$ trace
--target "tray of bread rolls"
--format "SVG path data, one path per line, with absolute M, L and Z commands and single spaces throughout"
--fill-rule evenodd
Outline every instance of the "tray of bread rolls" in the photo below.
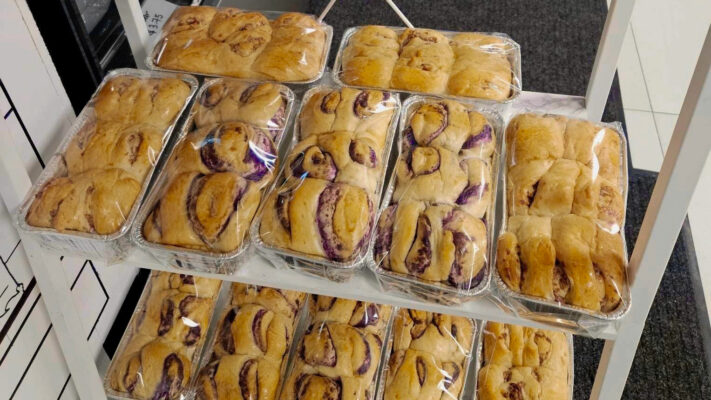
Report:
M 133 227 L 132 238 L 136 244 L 164 263 L 188 269 L 217 273 L 232 273 L 250 254 L 249 226 L 265 194 L 274 182 L 279 165 L 278 150 L 285 139 L 293 117 L 294 93 L 286 85 L 231 78 L 207 78 L 196 96 L 196 100 L 171 152 Z
M 510 103 L 521 93 L 522 87 L 520 46 L 507 35 L 499 33 L 456 32 L 426 29 L 368 25 L 348 28 L 344 34 L 337 53 L 332 74 L 335 81 L 343 85 L 396 91 L 413 94 L 432 94 L 466 101 L 479 100 L 497 103 Z
M 131 69 L 117 69 L 108 73 L 66 133 L 58 148 L 24 199 L 16 213 L 16 224 L 21 232 L 35 237 L 44 248 L 60 252 L 69 252 L 112 262 L 119 261 L 127 255 L 130 245 L 129 231 L 164 151 L 168 147 L 173 131 L 180 125 L 181 117 L 198 87 L 197 79 L 189 75 Z
M 363 265 L 380 197 L 382 193 L 396 129 L 400 105 L 399 96 L 388 92 L 322 85 L 306 91 L 294 127 L 294 134 L 277 182 L 255 219 L 251 232 L 256 249 L 278 268 L 291 268 L 337 281 L 346 281 Z
M 279 400 L 321 399 L 328 400 L 348 399 L 359 400 L 373 400 L 377 389 L 377 383 L 384 357 L 383 345 L 386 341 L 392 325 L 392 318 L 397 309 L 393 306 L 318 295 L 309 295 L 308 311 L 294 339 L 294 346 L 284 382 L 280 392 Z
M 574 353 L 573 334 L 557 331 L 552 331 L 507 324 L 479 321 L 481 328 L 477 338 L 475 360 L 470 369 L 475 381 L 475 391 L 471 400 L 495 400 L 503 398 L 517 399 L 522 398 L 543 398 L 551 400 L 572 400 L 574 395 Z
M 593 335 L 610 321 L 621 318 L 629 309 L 631 302 L 627 274 L 627 249 L 624 230 L 628 180 L 627 143 L 620 123 L 598 123 L 556 115 L 527 112 L 514 115 L 507 126 L 502 164 L 502 206 L 500 231 L 497 245 L 494 280 L 497 294 L 503 305 L 521 316 L 540 320 L 576 331 L 581 330 Z
M 148 67 L 155 70 L 188 72 L 204 76 L 225 77 L 272 81 L 288 84 L 308 84 L 319 80 L 325 71 L 333 35 L 333 27 L 317 20 L 314 16 L 295 12 L 261 11 L 246 11 L 235 8 L 219 8 L 208 6 L 183 6 L 176 9 L 163 27 L 160 38 L 145 61 Z
M 502 145 L 500 138 L 503 131 L 503 120 L 495 110 L 485 105 L 465 104 L 450 100 L 416 95 L 408 98 L 404 103 L 400 119 L 399 154 L 379 211 L 375 234 L 371 240 L 367 263 L 374 272 L 383 288 L 399 291 L 431 301 L 447 304 L 463 303 L 484 292 L 490 281 L 490 261 L 493 250 L 498 168 Z
M 295 336 L 303 323 L 308 294 L 300 292 L 239 283 L 232 283 L 226 300 L 220 308 L 220 317 L 211 333 L 201 361 L 201 367 L 191 385 L 190 396 L 198 400 L 239 399 L 276 400 L 285 375 Z
M 164 399 L 168 400 L 187 399 L 187 392 L 198 367 L 203 348 L 206 342 L 211 319 L 220 295 L 222 281 L 188 275 L 154 271 L 150 276 L 139 299 L 138 304 L 126 328 L 104 378 L 104 387 L 108 397 L 117 399 L 132 400 Z
M 428 312 L 411 309 L 399 308 L 394 317 L 390 334 L 385 345 L 385 357 L 375 400 L 426 399 L 442 399 L 461 400 L 467 398 L 466 390 L 477 338 L 480 328 L 477 321 L 469 318 Z

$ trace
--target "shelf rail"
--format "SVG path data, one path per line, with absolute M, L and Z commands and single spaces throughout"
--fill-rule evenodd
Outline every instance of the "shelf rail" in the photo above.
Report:
M 711 124 L 711 29 L 707 37 L 650 202 L 630 262 L 630 282 L 634 304 L 627 316 L 619 324 L 616 338 L 607 340 L 590 398 L 609 400 L 621 398 L 625 384 L 647 316 L 682 224 L 692 195 L 711 147 L 711 136 L 705 131 Z M 81 333 L 81 324 L 72 300 L 68 283 L 59 266 L 44 258 L 37 244 L 30 239 L 23 239 L 29 261 L 41 290 L 73 380 L 81 399 L 105 399 L 100 373 Z M 607 100 L 623 39 L 633 8 L 634 0 L 612 0 L 586 95 L 586 108 L 590 119 L 599 120 Z M 9 132 L 0 120 L 0 193 L 9 210 L 14 210 L 29 188 L 30 178 L 11 141 Z M 143 66 L 147 50 L 147 38 L 138 0 L 116 0 L 137 65 Z

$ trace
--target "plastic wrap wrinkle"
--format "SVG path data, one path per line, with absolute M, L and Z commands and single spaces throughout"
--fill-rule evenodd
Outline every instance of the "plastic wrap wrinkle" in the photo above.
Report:
M 291 123 L 294 98 L 293 92 L 283 85 L 228 78 L 208 79 L 201 88 L 186 124 L 140 214 L 132 233 L 134 241 L 161 261 L 170 263 L 182 268 L 221 273 L 232 273 L 251 253 L 249 226 L 264 196 L 273 183 L 278 166 L 277 152 Z
M 293 139 L 275 186 L 253 224 L 252 233 L 257 249 L 276 266 L 282 268 L 293 268 L 338 281 L 348 280 L 363 262 L 374 223 L 375 213 L 384 182 L 400 104 L 398 96 L 383 92 L 321 85 L 311 89 L 305 94 L 296 120 Z
M 627 249 L 623 230 L 627 195 L 627 161 L 626 144 L 620 123 L 593 123 L 555 115 L 530 112 L 517 115 L 509 124 L 507 131 L 502 192 L 504 210 L 496 258 L 496 298 L 501 305 L 523 317 L 541 320 L 573 332 L 595 336 L 612 322 L 622 317 L 630 307 L 631 301 L 626 277 Z M 591 281 L 589 285 L 575 288 L 575 282 Z M 512 290 L 509 285 L 525 288 L 527 293 Z M 525 279 L 534 270 L 539 279 Z M 527 269 L 515 267 L 530 263 Z M 600 303 L 592 303 L 599 297 Z M 510 137 L 515 132 L 517 138 Z
M 37 237 L 43 247 L 58 251 L 71 251 L 112 262 L 122 259 L 128 252 L 129 238 L 126 234 L 136 215 L 173 130 L 197 88 L 197 80 L 191 76 L 119 68 L 107 74 L 95 93 L 79 115 L 42 173 L 26 196 L 16 214 L 18 228 Z
M 490 274 L 487 260 L 491 260 L 495 214 L 498 161 L 501 145 L 492 139 L 501 134 L 503 122 L 497 112 L 485 107 L 422 96 L 412 96 L 404 102 L 400 124 L 400 153 L 378 215 L 378 230 L 371 240 L 367 262 L 385 289 L 394 289 L 436 302 L 447 304 L 462 303 L 483 292 L 489 284 Z M 452 266 L 444 279 L 427 271 L 440 264 Z M 451 259 L 445 243 L 449 235 L 454 250 Z M 400 242 L 411 245 L 406 248 L 395 247 Z M 417 253 L 412 249 L 419 245 Z M 382 264 L 389 261 L 389 267 Z M 413 241 L 404 240 L 411 237 Z

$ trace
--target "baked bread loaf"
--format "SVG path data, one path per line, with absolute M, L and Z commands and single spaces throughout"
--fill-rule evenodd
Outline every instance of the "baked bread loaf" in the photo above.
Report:
M 564 333 L 490 322 L 485 327 L 483 347 L 483 364 L 478 374 L 477 395 L 480 400 L 491 400 L 525 398 L 548 400 L 568 400 L 571 396 L 570 390 L 571 382 L 570 362 L 571 358 L 568 341 Z
M 515 291 L 557 302 L 575 305 L 594 311 L 611 312 L 621 304 L 621 296 L 626 286 L 625 257 L 620 233 L 625 216 L 623 192 L 620 188 L 620 138 L 616 132 L 586 121 L 574 120 L 559 116 L 522 114 L 515 117 L 508 126 L 506 138 L 509 150 L 507 177 L 507 201 L 508 225 L 505 233 L 500 236 L 497 252 L 497 269 L 504 282 Z
M 306 299 L 306 293 L 235 283 L 231 287 L 232 296 L 228 311 L 224 315 L 217 333 L 210 362 L 202 368 L 198 377 L 196 387 L 197 398 L 203 400 L 213 399 L 272 400 L 276 398 L 281 376 L 286 364 L 299 310 Z
M 320 295 L 311 295 L 311 299 L 309 303 L 310 318 L 313 323 L 318 322 L 336 322 L 349 325 L 362 331 L 372 333 L 383 339 L 385 332 L 392 310 L 392 306 Z
M 141 190 L 141 183 L 137 181 L 126 171 L 116 168 L 92 170 L 76 175 L 51 179 L 36 196 L 27 213 L 26 219 L 28 224 L 32 226 L 56 229 L 61 232 L 68 231 L 78 231 L 106 235 L 116 232 L 122 226 Z
M 297 13 L 286 13 L 270 23 L 260 12 L 247 12 L 234 8 L 203 7 L 179 7 L 171 16 L 164 27 L 156 64 L 164 68 L 244 78 L 266 78 L 279 81 L 305 81 L 315 78 L 323 66 L 323 56 L 326 46 L 326 28 L 310 16 Z
M 426 205 L 425 203 L 407 200 L 389 206 L 382 213 L 377 226 L 377 236 L 374 248 L 374 256 L 376 263 L 386 270 L 414 276 L 428 282 L 438 282 L 464 289 L 468 289 L 475 286 L 483 279 L 485 272 L 487 244 L 486 225 L 479 219 L 456 207 L 445 205 Z
M 262 192 L 273 179 L 276 149 L 272 141 L 262 130 L 241 122 L 233 122 L 199 129 L 186 136 L 177 146 L 167 166 L 169 173 L 163 194 L 143 225 L 143 234 L 147 241 L 201 250 L 226 253 L 236 250 L 242 243 L 260 202 Z
M 26 221 L 29 225 L 65 231 L 75 231 L 108 235 L 118 231 L 124 223 L 140 193 L 143 182 L 151 169 L 156 163 L 162 147 L 166 130 L 181 110 L 190 92 L 190 88 L 184 81 L 174 78 L 144 78 L 122 75 L 111 79 L 104 84 L 93 100 L 94 113 L 89 120 L 71 140 L 63 155 L 66 172 L 60 176 L 50 179 L 36 196 L 26 215 Z
M 374 394 L 374 378 L 378 369 L 382 345 L 381 338 L 371 333 L 362 331 L 349 325 L 333 322 L 314 324 L 308 329 L 299 346 L 292 370 L 285 382 L 280 396 L 280 400 L 315 399 L 342 400 L 370 399 Z
M 343 183 L 362 188 L 371 194 L 376 192 L 385 166 L 382 158 L 383 154 L 383 149 L 369 137 L 356 137 L 353 133 L 346 131 L 334 131 L 334 132 L 317 135 L 312 135 L 298 143 L 290 152 L 286 159 L 285 175 L 287 180 L 298 180 L 308 177 L 333 182 Z
M 288 89 L 280 85 L 269 83 L 256 84 L 239 80 L 219 79 L 215 82 L 211 83 L 196 102 L 195 125 L 199 128 L 209 125 L 220 124 L 227 122 L 241 121 L 262 129 L 268 132 L 271 139 L 278 143 L 285 126 L 287 99 L 285 94 Z
M 391 88 L 411 91 L 504 101 L 512 96 L 514 88 L 519 83 L 514 81 L 514 70 L 509 59 L 516 51 L 515 45 L 511 42 L 498 37 L 476 33 L 460 33 L 449 38 L 437 31 L 428 29 L 406 29 L 399 35 L 391 29 L 383 26 L 365 26 L 358 29 L 350 38 L 342 53 L 340 77 L 343 82 L 350 85 L 380 88 Z
M 447 82 L 454 59 L 454 55 L 448 39 L 437 31 L 426 29 L 415 29 L 409 28 L 399 35 L 400 48 L 399 57 L 394 67 L 390 84 L 391 88 L 438 94 L 446 93 Z
M 497 37 L 474 33 L 462 33 L 454 36 L 450 42 L 455 58 L 447 85 L 448 93 L 453 95 L 489 99 L 501 101 L 508 99 L 511 95 L 513 86 L 512 82 L 513 74 L 512 67 L 507 57 L 513 50 L 510 44 Z
M 165 290 L 176 290 L 182 293 L 186 293 L 200 298 L 211 299 L 215 298 L 219 291 L 221 286 L 221 280 L 206 278 L 184 274 L 177 274 L 165 272 L 156 272 L 152 279 L 151 284 L 152 290 L 160 291 Z
M 487 230 L 485 220 L 492 201 L 493 190 L 490 164 L 495 145 L 493 128 L 484 115 L 476 111 L 471 111 L 464 105 L 455 101 L 442 100 L 423 102 L 415 107 L 402 134 L 403 152 L 396 164 L 394 174 L 395 183 L 391 203 L 381 214 L 377 225 L 373 259 L 384 269 L 416 277 L 426 282 L 439 283 L 468 290 L 478 284 L 485 276 L 487 244 Z
M 127 347 L 127 352 L 119 356 L 109 376 L 109 386 L 116 391 L 129 394 L 132 398 L 149 400 L 154 399 L 176 399 L 181 392 L 186 389 L 191 377 L 191 362 L 184 352 L 180 344 L 159 339 L 152 339 L 148 337 L 137 337 Z
M 304 140 L 313 135 L 336 131 L 349 131 L 359 138 L 367 136 L 382 149 L 386 140 L 388 129 L 392 121 L 393 114 L 397 111 L 397 100 L 388 92 L 369 90 L 362 90 L 344 87 L 345 88 L 318 91 L 311 96 L 303 106 L 299 118 L 299 140 Z
M 365 86 L 385 88 L 389 87 L 393 70 L 399 55 L 400 45 L 398 41 L 398 35 L 392 30 L 386 27 L 370 25 L 362 27 L 351 36 L 348 46 L 344 49 L 342 57 L 342 73 L 341 78 L 346 84 L 358 86 Z
M 384 400 L 409 399 L 458 399 L 460 395 L 471 356 L 470 352 L 473 344 L 475 329 L 475 322 L 470 319 L 401 308 L 394 319 L 393 332 L 393 343 L 384 377 Z
M 340 183 L 331 183 L 319 179 L 305 178 L 294 188 L 285 187 L 271 193 L 264 206 L 260 227 L 260 235 L 263 241 L 269 245 L 338 261 L 348 260 L 355 256 L 368 242 L 374 215 L 374 205 L 370 195 L 362 189 Z

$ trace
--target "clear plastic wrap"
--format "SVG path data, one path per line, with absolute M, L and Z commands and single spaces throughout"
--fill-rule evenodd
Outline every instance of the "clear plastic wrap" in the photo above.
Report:
M 291 119 L 294 100 L 294 93 L 284 85 L 225 78 L 206 80 L 197 95 L 197 99 L 176 144 L 140 212 L 132 234 L 133 240 L 162 262 L 188 269 L 231 274 L 250 253 L 249 227 L 264 194 L 276 176 L 278 149 Z
M 333 77 L 337 82 L 358 87 L 388 89 L 417 94 L 434 94 L 461 99 L 475 98 L 497 102 L 510 102 L 521 93 L 520 46 L 505 34 L 496 33 L 449 32 L 436 30 L 378 26 L 360 26 L 346 29 L 333 68 Z
M 332 27 L 316 20 L 314 16 L 293 12 L 245 11 L 234 8 L 218 8 L 207 6 L 178 7 L 163 27 L 161 37 L 146 60 L 149 68 L 174 71 L 185 71 L 210 76 L 223 76 L 274 81 L 286 83 L 311 83 L 321 78 L 325 69 L 333 33 Z
M 477 349 L 476 362 L 471 372 L 476 375 L 476 394 L 474 398 L 478 400 L 488 400 L 528 398 L 538 398 L 552 400 L 573 400 L 574 364 L 573 337 L 570 333 L 566 333 L 498 323 L 489 322 L 485 324 L 477 340 Z
M 542 320 L 575 331 L 582 331 L 593 336 L 613 320 L 619 319 L 629 308 L 630 300 L 626 269 L 627 257 L 624 230 L 627 190 L 627 158 L 626 141 L 619 123 L 596 123 L 549 114 L 523 113 L 513 117 L 507 126 L 503 176 L 503 208 L 501 230 L 497 245 L 495 281 L 500 300 L 507 308 L 524 317 Z
M 197 369 L 199 358 L 208 333 L 208 329 L 222 282 L 219 280 L 153 271 L 144 289 L 138 304 L 122 338 L 104 380 L 104 385 L 107 395 L 112 398 L 141 400 L 148 399 L 187 399 L 188 386 Z
M 144 71 L 132 69 L 118 69 L 108 73 L 75 121 L 54 155 L 26 196 L 16 214 L 17 227 L 25 234 L 34 236 L 44 248 L 60 252 L 69 252 L 112 262 L 125 258 L 130 246 L 129 230 L 158 163 L 174 128 L 197 88 L 197 80 L 190 75 Z
M 493 250 L 493 226 L 497 187 L 498 158 L 501 151 L 497 139 L 503 130 L 501 117 L 493 110 L 452 101 L 413 95 L 405 101 L 400 122 L 400 143 L 401 151 L 380 209 L 378 221 L 368 254 L 368 264 L 384 288 L 398 290 L 433 301 L 446 304 L 461 303 L 483 292 L 489 284 L 490 276 L 488 261 Z
M 296 329 L 306 302 L 307 297 L 305 293 L 237 283 L 233 283 L 231 289 L 231 298 L 224 308 L 219 324 L 210 341 L 211 345 L 203 359 L 200 371 L 193 384 L 195 399 L 200 400 L 213 400 L 246 399 L 273 400 L 277 398 L 278 392 L 286 371 L 287 363 Z
M 473 355 L 476 335 L 478 328 L 476 321 L 472 319 L 409 309 L 399 309 L 394 317 L 392 329 L 386 345 L 386 355 L 379 381 L 377 400 L 422 399 L 444 399 L 459 400 L 464 394 L 464 388 Z
M 343 399 L 362 400 L 372 400 L 375 394 L 377 378 L 382 359 L 382 347 L 391 323 L 393 310 L 391 306 L 323 296 L 311 295 L 309 306 L 308 325 L 297 337 L 298 343 L 289 366 L 287 376 L 281 391 L 280 400 L 316 399 L 333 400 Z
M 383 187 L 400 105 L 398 96 L 386 92 L 326 86 L 318 86 L 306 92 L 296 123 L 292 143 L 274 190 L 270 192 L 252 227 L 252 237 L 257 249 L 276 266 L 282 268 L 296 268 L 337 281 L 347 280 L 363 265 L 369 239 L 374 226 L 374 219 Z

